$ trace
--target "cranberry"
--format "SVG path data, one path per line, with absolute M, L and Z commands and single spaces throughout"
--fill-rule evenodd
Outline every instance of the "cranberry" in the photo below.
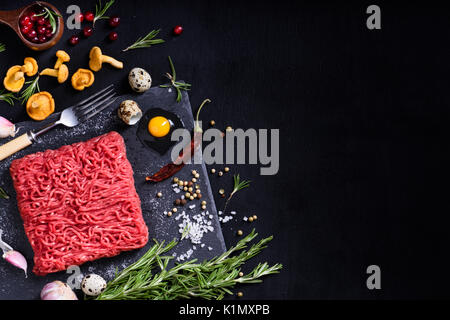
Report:
M 69 43 L 74 46 L 78 44 L 79 42 L 79 37 L 75 35 L 71 36 L 69 39 Z
M 30 39 L 30 41 L 34 43 L 39 43 L 39 39 L 38 36 L 36 36 Z
M 26 35 L 29 39 L 31 39 L 37 36 L 37 34 L 35 30 L 33 29 L 29 31 Z
M 45 34 L 47 30 L 45 26 L 43 26 L 41 25 L 37 27 L 36 30 L 39 35 L 41 35 Z
M 45 35 L 47 38 L 51 38 L 53 36 L 53 32 L 51 28 L 50 29 L 46 29 Z
M 50 21 L 47 20 L 44 25 L 47 29 L 52 28 Z
M 35 12 L 30 12 L 29 16 L 31 21 L 32 22 L 36 22 L 39 18 L 41 16 L 37 16 Z
M 93 33 L 93 28 L 91 27 L 85 27 L 83 30 L 83 34 L 86 38 L 91 36 Z
M 31 27 L 30 27 L 26 25 L 25 25 L 21 27 L 21 33 L 25 35 L 31 30 Z
M 113 31 L 111 32 L 110 32 L 108 37 L 110 41 L 114 41 L 118 39 L 118 33 Z
M 22 19 L 21 17 L 19 22 L 21 26 L 25 26 L 29 24 L 31 21 L 30 22 L 30 17 L 28 16 L 23 16 Z
M 45 25 L 46 21 L 47 20 L 43 17 L 39 17 L 36 21 L 36 24 L 41 26 L 44 25 Z
M 109 25 L 112 27 L 117 27 L 120 23 L 120 17 L 116 16 L 111 16 L 113 17 L 110 17 L 109 21 Z
M 92 22 L 93 21 L 95 16 L 94 15 L 92 12 L 88 11 L 84 13 L 84 19 L 89 22 Z
M 174 27 L 173 32 L 176 35 L 180 35 L 183 31 L 183 27 L 179 25 L 178 25 Z
M 80 13 L 75 19 L 76 22 L 82 23 L 84 21 L 84 17 L 83 13 Z
M 47 37 L 44 35 L 39 35 L 38 39 L 39 43 L 43 43 L 47 42 Z

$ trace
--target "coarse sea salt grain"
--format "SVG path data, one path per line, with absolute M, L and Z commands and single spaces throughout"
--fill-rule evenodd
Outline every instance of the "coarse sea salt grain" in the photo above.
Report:
M 197 214 L 191 217 L 184 211 L 175 217 L 176 220 L 183 219 L 179 225 L 179 233 L 184 234 L 186 233 L 185 238 L 190 240 L 192 244 L 200 244 L 204 234 L 213 231 L 214 229 L 211 230 L 211 226 L 206 223 L 209 221 L 200 214 Z
M 230 214 L 232 215 L 236 215 L 236 211 L 231 211 Z
M 194 204 L 192 205 L 191 206 L 190 204 L 189 209 L 191 209 L 191 210 L 195 208 L 197 206 Z
M 248 219 L 245 215 L 243 218 L 243 221 L 247 221 Z
M 222 215 L 222 211 L 218 211 L 218 215 Z
M 175 188 L 172 190 L 176 193 L 180 193 L 181 190 L 177 188 Z

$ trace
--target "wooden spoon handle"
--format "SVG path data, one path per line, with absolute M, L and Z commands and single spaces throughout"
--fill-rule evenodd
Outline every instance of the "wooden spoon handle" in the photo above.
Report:
M 4 11 L 0 11 L 0 22 L 5 24 L 9 26 L 17 32 L 19 29 L 18 22 L 19 16 L 23 10 L 25 8 L 17 8 L 19 9 Z
M 0 161 L 23 149 L 32 144 L 32 142 L 29 137 L 27 133 L 26 133 L 16 138 L 1 146 L 0 147 Z

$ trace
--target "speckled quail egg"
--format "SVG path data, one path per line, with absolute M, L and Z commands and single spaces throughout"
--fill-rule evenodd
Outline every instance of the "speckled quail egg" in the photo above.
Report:
M 133 68 L 130 72 L 128 77 L 129 83 L 131 87 L 134 91 L 142 93 L 143 92 L 147 91 L 151 86 L 152 80 L 150 74 L 145 70 L 141 68 Z
M 142 112 L 138 105 L 135 101 L 131 100 L 124 100 L 120 105 L 118 110 L 118 114 L 119 118 L 123 120 L 126 124 L 130 125 L 134 125 L 135 124 L 140 120 L 142 116 Z
M 107 284 L 105 280 L 100 276 L 96 274 L 89 274 L 84 277 L 81 283 L 81 288 L 83 292 L 87 295 L 92 296 L 97 296 L 103 292 L 106 288 Z

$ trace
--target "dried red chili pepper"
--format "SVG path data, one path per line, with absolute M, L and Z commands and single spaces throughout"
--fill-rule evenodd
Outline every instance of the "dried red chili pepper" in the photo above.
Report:
M 194 155 L 195 151 L 201 146 L 202 136 L 203 131 L 199 125 L 199 114 L 202 108 L 207 102 L 212 102 L 208 99 L 205 99 L 200 106 L 197 112 L 196 120 L 194 128 L 194 135 L 189 145 L 185 146 L 175 161 L 164 166 L 156 173 L 151 176 L 146 177 L 146 181 L 155 182 L 160 182 L 169 178 L 182 169 L 187 161 Z
M 190 144 L 185 147 L 180 153 L 176 160 L 172 163 L 167 164 L 164 166 L 156 173 L 151 176 L 146 177 L 146 181 L 155 182 L 160 182 L 169 178 L 182 169 L 187 161 L 187 157 L 194 155 L 195 150 L 200 146 L 201 137 L 201 133 L 194 133 L 194 138 L 191 140 Z M 191 152 L 186 152 L 189 150 Z

